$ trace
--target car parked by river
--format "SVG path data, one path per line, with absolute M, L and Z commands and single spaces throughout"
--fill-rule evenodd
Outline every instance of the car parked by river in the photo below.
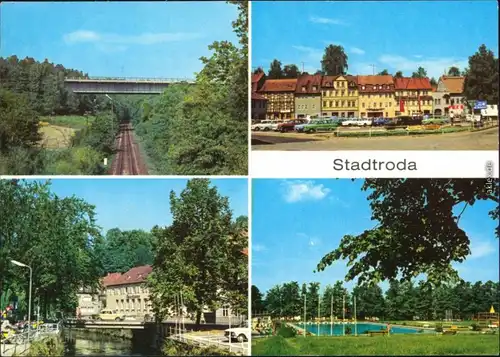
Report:
M 251 329 L 250 329 L 248 321 L 245 321 L 240 325 L 236 327 L 227 329 L 225 330 L 224 335 L 229 341 L 233 341 L 235 340 L 239 342 L 248 342 L 251 335 Z
M 100 313 L 97 318 L 97 320 L 102 321 L 121 321 L 125 320 L 126 316 L 124 314 L 120 314 L 117 310 L 106 309 L 102 309 Z

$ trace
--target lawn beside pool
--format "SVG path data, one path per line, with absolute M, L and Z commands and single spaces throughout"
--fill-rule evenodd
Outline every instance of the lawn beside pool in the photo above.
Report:
M 453 335 L 447 336 L 439 335 L 417 334 L 406 335 L 402 334 L 388 337 L 381 336 L 373 337 L 362 336 L 356 337 L 352 336 L 342 337 L 311 336 L 307 337 L 299 336 L 291 338 L 285 338 L 277 336 L 252 340 L 252 355 L 272 355 L 276 356 L 309 355 L 429 355 L 497 355 L 500 347 L 498 335 Z

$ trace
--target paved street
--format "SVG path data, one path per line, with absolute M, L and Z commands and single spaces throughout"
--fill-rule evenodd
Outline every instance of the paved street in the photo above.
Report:
M 195 333 L 189 333 L 180 335 L 172 336 L 175 339 L 182 341 L 188 341 L 198 343 L 199 345 L 210 346 L 216 346 L 220 348 L 226 349 L 232 352 L 247 355 L 249 351 L 249 342 L 245 342 L 241 343 L 237 342 L 233 342 L 229 343 L 228 339 L 224 335 L 224 331 L 216 332 L 210 331 L 212 332 L 203 333 L 199 332 Z
M 321 139 L 316 135 L 307 141 L 296 141 L 290 134 L 285 136 L 279 141 L 274 139 L 277 133 L 266 134 L 260 132 L 258 136 L 252 135 L 252 142 L 255 136 L 258 140 L 267 140 L 271 142 L 276 142 L 275 144 L 261 145 L 252 145 L 253 150 L 313 151 L 344 150 L 498 150 L 498 126 L 484 131 L 472 132 L 467 132 L 444 134 L 443 135 L 437 134 L 421 136 L 408 136 L 376 137 L 368 138 L 364 137 L 356 138 L 341 138 Z M 296 135 L 299 139 L 302 136 Z

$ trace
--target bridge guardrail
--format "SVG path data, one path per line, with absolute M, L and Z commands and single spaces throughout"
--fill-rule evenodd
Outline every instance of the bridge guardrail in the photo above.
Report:
M 244 355 L 249 355 L 250 350 L 249 345 L 250 341 L 244 342 L 226 342 L 216 339 L 221 335 L 214 335 L 215 338 L 211 338 L 191 334 L 195 331 L 190 331 L 186 329 L 182 329 L 169 327 L 169 338 L 180 342 L 194 344 L 201 347 L 215 346 L 220 349 L 229 350 L 229 352 L 232 352 Z M 210 335 L 209 331 L 207 335 Z
M 87 78 L 75 77 L 68 77 L 64 80 L 87 81 L 118 81 L 141 82 L 183 82 L 194 83 L 196 80 L 189 78 L 156 78 L 122 77 L 91 77 Z
M 9 351 L 9 355 L 15 355 L 17 352 L 22 353 L 29 348 L 28 343 L 28 336 L 30 341 L 35 341 L 43 337 L 48 334 L 53 333 L 59 333 L 62 329 L 62 321 L 60 321 L 56 324 L 49 323 L 47 324 L 37 325 L 36 329 L 32 328 L 28 331 L 13 334 L 13 335 L 5 337 L 2 336 L 1 354 L 6 354 L 7 351 L 13 350 L 12 354 Z M 18 346 L 22 345 L 24 346 L 24 350 L 20 352 L 18 350 Z

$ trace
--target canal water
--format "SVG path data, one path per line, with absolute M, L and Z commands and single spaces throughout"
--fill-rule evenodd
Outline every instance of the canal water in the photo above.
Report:
M 65 357 L 82 356 L 125 356 L 142 357 L 160 355 L 158 352 L 140 345 L 130 340 L 108 336 L 101 333 L 88 333 L 65 329 L 62 336 L 65 344 Z

